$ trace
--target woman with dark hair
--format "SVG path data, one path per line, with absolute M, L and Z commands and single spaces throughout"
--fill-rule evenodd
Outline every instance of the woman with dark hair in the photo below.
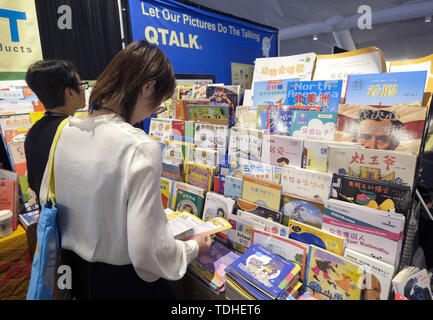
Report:
M 97 80 L 91 93 L 89 113 L 74 117 L 70 117 L 60 136 L 54 158 L 55 187 L 57 204 L 60 210 L 59 221 L 61 237 L 63 263 L 70 266 L 72 271 L 72 293 L 78 299 L 164 299 L 173 298 L 165 279 L 178 280 L 184 276 L 188 263 L 198 255 L 207 251 L 211 243 L 209 236 L 187 241 L 175 240 L 164 212 L 160 190 L 160 180 L 162 167 L 161 150 L 159 144 L 150 138 L 141 130 L 132 126 L 159 111 L 158 105 L 173 95 L 175 87 L 175 77 L 170 62 L 160 49 L 142 40 L 129 45 L 116 55 Z M 40 195 L 44 198 L 48 173 L 46 169 Z

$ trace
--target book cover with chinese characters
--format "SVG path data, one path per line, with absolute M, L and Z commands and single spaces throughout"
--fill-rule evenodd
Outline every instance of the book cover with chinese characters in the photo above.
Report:
M 365 277 L 363 289 L 361 295 L 361 300 L 388 300 L 391 287 L 391 283 L 395 270 L 395 268 L 391 265 L 380 261 L 374 258 L 365 255 L 353 250 L 346 248 L 344 254 L 345 258 L 363 266 L 365 271 Z
M 188 120 L 198 122 L 204 123 L 208 123 L 222 125 L 229 125 L 229 107 L 226 105 L 196 105 L 190 104 L 187 106 L 188 116 Z
M 240 162 L 240 165 L 242 176 L 246 175 L 260 179 L 266 180 L 271 182 L 274 181 L 274 166 L 256 161 L 242 158 L 238 158 Z M 237 175 L 232 175 L 235 176 Z
M 37 111 L 46 111 L 42 103 L 28 85 L 25 80 L 7 80 L 5 81 L 0 81 L 0 111 L 3 115 L 10 114 L 19 114 L 32 112 Z
M 280 80 L 259 81 L 254 83 L 253 92 L 253 106 L 264 105 L 283 105 L 286 99 L 288 84 L 297 79 L 284 79 Z
M 241 199 L 238 199 L 235 206 L 236 210 L 240 210 L 248 212 L 259 216 L 266 219 L 280 223 L 281 223 L 282 217 L 282 216 L 281 212 L 267 208 L 261 206 L 255 203 Z
M 296 167 L 302 167 L 303 149 L 303 139 L 279 135 L 270 135 L 266 134 L 263 140 L 261 162 L 275 166 L 282 167 L 288 165 Z
M 288 227 L 290 220 L 295 220 L 312 226 L 317 228 L 321 228 L 322 223 L 322 219 L 324 208 L 324 204 L 320 202 L 314 201 L 310 199 L 292 196 L 287 194 L 283 194 L 282 199 L 280 212 L 283 214 L 282 223 Z
M 308 269 L 305 282 L 307 287 L 307 292 L 314 294 L 317 292 L 329 297 L 331 300 L 360 300 L 364 277 L 364 270 L 363 266 L 345 258 L 342 256 L 314 246 L 310 246 L 308 261 Z
M 404 227 L 405 227 L 405 217 L 401 214 L 387 212 L 333 199 L 329 199 L 325 204 L 324 213 L 322 221 L 322 229 L 333 234 L 343 236 L 346 240 L 346 247 L 397 267 L 400 259 Z
M 300 280 L 304 280 L 307 261 L 308 255 L 309 245 L 303 243 L 292 239 L 288 239 L 271 233 L 255 229 L 254 228 L 252 235 L 252 244 L 259 244 L 274 253 L 289 261 L 297 264 L 301 267 L 301 271 Z
M 231 176 L 239 178 L 242 178 L 242 173 L 241 158 L 225 154 L 221 154 L 220 157 L 220 175 Z
M 173 184 L 173 180 L 167 178 L 161 177 L 161 195 L 164 209 L 169 208 L 171 208 L 171 204 Z
M 285 135 L 289 135 L 290 128 L 292 115 L 294 108 L 289 106 L 279 105 L 269 105 L 267 124 L 266 128 L 267 133 L 272 134 Z
M 410 209 L 411 201 L 411 188 L 406 186 L 363 179 L 353 177 L 334 174 L 333 177 L 331 197 L 340 200 L 345 201 L 359 205 L 390 212 L 396 212 L 407 216 Z
M 235 126 L 237 127 L 251 129 L 256 129 L 257 127 L 257 116 L 258 112 L 257 107 L 247 106 L 238 106 L 236 107 L 235 116 Z
M 283 193 L 322 202 L 323 203 L 328 199 L 331 188 L 332 178 L 331 174 L 309 170 L 288 166 L 284 166 L 282 170 L 281 183 Z
M 185 120 L 171 119 L 171 131 L 170 140 L 181 141 L 185 141 Z
M 304 139 L 304 148 L 302 168 L 315 171 L 322 172 L 327 172 L 328 168 L 328 147 L 332 145 L 340 146 L 355 147 L 359 147 L 360 145 L 353 143 L 334 142 L 322 140 L 316 140 Z
M 328 81 L 301 81 L 291 82 L 287 84 L 287 91 L 286 98 L 283 104 L 293 106 L 299 106 L 318 107 L 318 111 L 331 112 L 337 112 L 341 100 L 342 80 L 330 80 Z
M 171 209 L 175 210 L 176 198 L 177 192 L 179 189 L 182 190 L 197 194 L 198 195 L 204 198 L 205 194 L 206 194 L 206 190 L 180 181 L 174 181 L 173 193 L 172 200 L 172 205 Z
M 348 80 L 345 101 L 346 104 L 384 105 L 388 106 L 404 104 L 422 105 L 426 80 L 427 75 L 427 71 L 409 71 L 407 72 L 390 72 L 370 74 L 352 74 L 348 76 Z
M 261 130 L 232 127 L 230 129 L 229 142 L 228 155 L 255 160 L 259 160 L 262 153 L 262 149 L 263 133 Z
M 181 189 L 177 189 L 175 207 L 174 211 L 182 212 L 186 211 L 201 219 L 204 202 L 204 197 L 194 193 Z
M 309 139 L 318 140 L 323 140 L 332 141 L 334 138 L 335 130 L 337 119 L 337 112 L 328 112 L 306 111 L 301 111 L 297 110 L 292 112 L 292 118 L 290 128 L 290 136 Z
M 171 120 L 169 119 L 157 118 L 151 118 L 149 130 L 149 135 L 154 136 L 160 141 L 164 142 L 166 140 L 170 140 L 171 132 Z
M 319 247 L 338 254 L 342 255 L 344 251 L 346 243 L 345 238 L 332 233 L 295 220 L 289 220 L 289 238 L 293 239 L 300 242 Z
M 334 141 L 355 142 L 360 144 L 367 149 L 376 149 L 410 153 L 414 155 L 419 155 L 421 142 L 424 132 L 427 108 L 418 106 L 403 105 L 387 106 L 357 105 L 342 104 L 339 109 L 335 135 L 334 136 Z
M 181 141 L 171 140 L 165 140 L 165 144 L 163 154 L 163 159 L 175 162 L 186 162 L 192 159 L 193 144 Z
M 425 269 L 421 269 L 417 267 L 408 266 L 399 271 L 399 272 L 392 280 L 392 285 L 393 291 L 396 296 L 399 295 L 404 297 L 404 299 L 398 298 L 400 300 L 433 300 L 431 285 L 431 274 Z
M 226 197 L 220 194 L 212 192 L 207 192 L 204 207 L 202 220 L 205 221 L 212 219 L 216 217 L 221 217 L 227 219 L 229 214 L 233 212 L 233 209 L 235 205 L 235 200 Z
M 244 175 L 243 178 L 242 196 L 241 198 L 267 208 L 278 211 L 280 207 L 281 191 L 281 185 L 273 183 L 272 182 Z
M 210 191 L 212 187 L 214 169 L 211 167 L 191 162 L 186 163 L 186 171 L 185 182 L 194 186 Z
M 242 178 L 238 178 L 227 175 L 225 177 L 224 184 L 224 188 L 223 192 L 224 196 L 229 197 L 236 200 L 240 198 L 241 197 L 242 187 L 243 182 Z
M 215 167 L 219 166 L 220 156 L 220 150 L 216 149 L 208 148 L 203 148 L 197 147 L 192 149 L 192 156 L 193 162 L 199 163 L 199 164 L 215 166 Z
M 406 153 L 369 149 L 330 146 L 328 150 L 328 173 L 333 173 L 377 181 L 393 183 L 401 185 L 408 186 L 412 188 L 414 181 L 417 157 L 413 155 Z
M 260 245 L 256 244 L 250 247 L 247 251 L 231 264 L 226 270 L 227 274 L 236 279 L 241 283 L 246 282 L 270 299 L 279 299 L 284 298 L 289 287 L 299 279 L 300 266 L 284 259 L 273 253 Z
M 194 142 L 196 147 L 220 149 L 222 153 L 227 153 L 229 131 L 228 126 L 223 125 L 219 125 L 200 123 L 194 123 Z

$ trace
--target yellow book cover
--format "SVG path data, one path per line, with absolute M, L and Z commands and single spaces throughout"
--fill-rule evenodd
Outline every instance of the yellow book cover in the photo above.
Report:
M 308 289 L 315 295 L 320 294 L 333 300 L 360 300 L 364 278 L 364 268 L 360 265 L 334 253 L 314 246 L 310 246 L 308 265 L 308 270 L 305 282 Z
M 290 220 L 289 225 L 290 231 L 289 238 L 325 249 L 340 255 L 343 255 L 345 244 L 345 238 L 335 235 L 320 229 L 298 221 L 294 220 Z
M 211 191 L 214 173 L 215 168 L 210 166 L 201 165 L 193 162 L 188 162 L 186 165 L 186 174 L 185 179 L 186 183 L 190 184 L 197 187 L 204 189 L 207 191 Z
M 249 176 L 244 175 L 242 188 L 241 199 L 252 202 L 261 206 L 274 210 L 279 211 L 282 189 L 281 185 L 275 183 L 260 179 Z

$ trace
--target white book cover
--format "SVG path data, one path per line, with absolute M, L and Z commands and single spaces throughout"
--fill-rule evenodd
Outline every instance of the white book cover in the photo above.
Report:
M 395 270 L 394 266 L 380 261 L 376 259 L 351 249 L 345 248 L 344 257 L 363 266 L 365 270 L 365 278 L 364 285 L 361 296 L 361 300 L 388 300 L 391 287 L 391 283 Z
M 346 247 L 397 267 L 400 259 L 403 234 L 405 223 L 405 217 L 401 214 L 388 212 L 333 199 L 329 199 L 325 204 L 324 212 L 322 220 L 322 229 L 331 233 L 346 237 Z
M 224 125 L 220 125 L 201 123 L 194 123 L 195 130 L 194 141 L 197 147 L 208 148 L 213 148 L 222 149 L 223 153 L 227 153 L 229 131 L 228 126 Z
M 205 165 L 219 166 L 220 153 L 219 149 L 206 148 L 196 147 L 197 148 L 193 148 L 192 157 L 194 162 Z
M 329 197 L 332 181 L 332 175 L 327 173 L 319 172 L 288 166 L 283 166 L 282 171 L 281 178 L 282 192 L 286 194 L 307 198 L 324 203 Z
M 302 167 L 303 151 L 303 146 L 304 140 L 298 138 L 280 135 L 271 135 L 265 134 L 263 141 L 261 162 L 281 167 L 288 165 L 301 168 Z
M 263 131 L 254 129 L 250 129 L 237 127 L 233 127 L 230 129 L 229 140 L 229 145 L 228 154 L 232 156 L 251 159 L 252 160 L 260 160 L 262 152 Z
M 431 277 L 431 273 L 429 274 L 426 269 L 419 270 L 418 268 L 409 267 L 400 271 L 392 281 L 392 285 L 394 293 L 398 293 L 410 300 L 433 300 L 432 292 L 430 287 Z M 406 272 L 409 270 L 411 272 Z
M 273 166 L 268 164 L 252 160 L 241 158 L 239 158 L 241 172 L 242 176 L 245 175 L 251 176 L 257 178 L 269 181 L 274 181 L 274 173 Z
M 216 217 L 220 217 L 228 219 L 229 213 L 232 214 L 235 203 L 235 200 L 226 197 L 220 194 L 213 192 L 207 192 L 206 197 L 202 220 L 205 221 L 212 219 Z
M 160 141 L 170 140 L 171 132 L 171 120 L 169 119 L 157 118 L 151 118 L 149 130 L 149 135 L 154 136 Z
M 383 181 L 413 187 L 415 173 L 417 161 L 417 156 L 410 154 L 392 151 L 346 147 L 330 146 L 328 152 L 328 173 L 334 173 L 352 176 L 370 180 Z

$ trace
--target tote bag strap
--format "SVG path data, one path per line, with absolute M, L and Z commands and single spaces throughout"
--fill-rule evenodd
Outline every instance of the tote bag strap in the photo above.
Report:
M 54 156 L 57 144 L 58 141 L 62 131 L 66 124 L 68 123 L 69 119 L 67 118 L 60 123 L 58 127 L 51 147 L 49 159 L 49 166 L 48 187 L 48 191 L 46 197 L 46 202 L 45 200 L 46 203 L 50 197 L 52 204 L 56 203 L 55 189 L 54 168 Z

